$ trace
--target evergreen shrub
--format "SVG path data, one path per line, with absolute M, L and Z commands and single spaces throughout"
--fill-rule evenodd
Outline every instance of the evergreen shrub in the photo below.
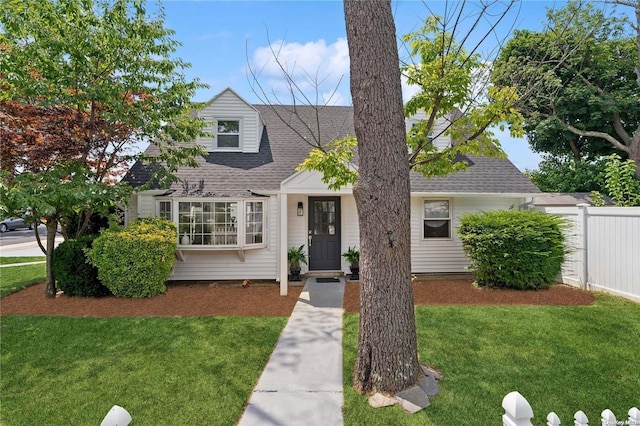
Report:
M 97 235 L 87 235 L 62 242 L 54 251 L 52 258 L 52 269 L 56 282 L 56 286 L 67 295 L 72 296 L 86 296 L 90 297 L 107 295 L 111 293 L 107 287 L 98 279 L 98 272 L 96 268 L 90 264 L 86 256 L 85 251 L 90 248 Z
M 540 289 L 549 287 L 560 272 L 562 263 L 568 250 L 563 232 L 568 226 L 568 222 L 560 216 L 541 212 L 525 211 L 507 211 L 501 210 L 466 214 L 461 217 L 458 232 L 465 252 L 471 260 L 470 268 L 474 274 L 477 285 L 487 287 L 504 287 L 516 289 Z
M 125 228 L 107 229 L 94 241 L 93 246 L 89 253 L 90 262 L 97 267 L 99 279 L 108 287 L 115 296 L 138 298 L 155 296 L 166 291 L 166 282 L 170 275 L 175 255 L 177 232 L 174 224 L 162 218 L 147 218 L 135 220 Z

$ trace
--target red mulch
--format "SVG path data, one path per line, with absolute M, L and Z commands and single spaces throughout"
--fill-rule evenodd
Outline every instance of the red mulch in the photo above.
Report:
M 222 286 L 218 283 L 207 284 L 193 283 L 170 284 L 165 294 L 150 298 L 137 299 L 109 297 L 96 298 L 70 297 L 62 294 L 53 299 L 44 298 L 44 283 L 31 286 L 0 299 L 0 315 L 41 315 L 87 317 L 158 316 L 205 316 L 228 315 L 267 316 L 289 316 L 303 287 L 290 285 L 287 297 L 280 296 L 278 283 L 272 282 L 252 283 L 247 289 L 235 284 Z M 473 287 L 471 279 L 430 279 L 417 281 L 413 284 L 415 305 L 588 305 L 593 303 L 594 295 L 590 292 L 563 285 L 554 285 L 549 290 L 531 291 L 519 291 L 499 289 L 481 289 Z M 345 289 L 344 307 L 347 312 L 358 312 L 359 300 L 359 283 L 348 282 Z
M 554 285 L 548 289 L 533 291 L 523 291 L 503 289 L 493 289 L 477 288 L 473 286 L 472 279 L 436 279 L 416 280 L 413 285 L 414 305 L 591 305 L 596 298 L 591 292 L 560 284 Z M 347 312 L 359 312 L 359 286 L 354 283 L 348 283 L 345 289 L 344 307 Z

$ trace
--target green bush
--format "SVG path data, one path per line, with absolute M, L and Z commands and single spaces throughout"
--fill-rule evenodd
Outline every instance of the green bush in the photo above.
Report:
M 93 242 L 97 236 L 93 235 L 88 235 L 65 241 L 54 250 L 52 260 L 52 270 L 57 283 L 57 287 L 67 295 L 72 296 L 103 296 L 111 293 L 107 287 L 98 279 L 98 272 L 96 268 L 88 262 L 85 252 L 85 250 L 91 248 Z
M 161 218 L 147 218 L 136 220 L 125 228 L 105 230 L 94 242 L 89 254 L 90 262 L 97 267 L 99 279 L 108 287 L 115 296 L 140 298 L 154 296 L 166 291 L 166 282 L 169 277 L 173 263 L 176 246 L 176 229 L 173 223 Z
M 560 272 L 567 249 L 563 232 L 569 224 L 560 216 L 540 212 L 524 211 L 491 211 L 462 215 L 458 231 L 465 252 L 471 260 L 470 268 L 474 273 L 477 285 L 488 287 L 504 287 L 518 289 L 539 289 L 549 287 Z

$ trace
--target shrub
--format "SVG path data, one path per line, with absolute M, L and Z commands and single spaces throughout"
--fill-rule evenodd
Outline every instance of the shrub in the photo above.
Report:
M 166 282 L 169 277 L 173 263 L 176 244 L 176 228 L 172 223 L 162 218 L 137 219 L 125 228 L 105 230 L 94 242 L 93 246 L 89 253 L 90 262 L 97 267 L 99 279 L 108 287 L 115 296 L 140 298 L 154 296 L 166 291 Z
M 504 287 L 518 289 L 537 289 L 549 287 L 559 273 L 567 250 L 563 232 L 569 224 L 560 216 L 540 212 L 522 211 L 492 211 L 463 215 L 458 230 L 465 252 L 471 260 L 470 268 L 474 273 L 477 285 L 489 287 Z
M 93 235 L 88 235 L 62 242 L 53 252 L 52 263 L 52 270 L 57 283 L 57 287 L 67 295 L 72 296 L 102 296 L 110 294 L 109 290 L 98 278 L 98 272 L 96 268 L 90 264 L 85 254 L 85 250 L 90 248 L 94 240 L 97 236 Z

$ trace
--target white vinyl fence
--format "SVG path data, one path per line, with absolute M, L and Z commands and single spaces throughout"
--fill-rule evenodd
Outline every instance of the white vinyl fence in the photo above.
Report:
M 534 416 L 533 411 L 528 401 L 518 392 L 514 391 L 506 395 L 503 400 L 502 406 L 505 411 L 503 417 L 503 426 L 533 426 L 531 420 Z M 619 421 L 611 410 L 607 409 L 602 411 L 600 419 L 601 423 L 596 422 L 593 418 L 592 425 L 600 424 L 603 426 L 615 426 L 619 425 L 640 426 L 640 411 L 637 407 L 633 407 L 628 412 L 628 417 L 622 414 Z M 578 426 L 588 426 L 589 420 L 583 411 L 578 411 L 570 421 L 568 418 L 564 424 Z M 552 412 L 547 415 L 547 426 L 558 426 L 562 424 L 556 413 Z
M 562 282 L 586 289 L 604 291 L 625 297 L 635 301 L 640 301 L 640 207 L 591 207 L 584 204 L 577 207 L 547 207 L 543 209 L 548 213 L 558 214 L 567 218 L 574 224 L 568 235 L 572 251 L 567 257 L 562 269 Z

